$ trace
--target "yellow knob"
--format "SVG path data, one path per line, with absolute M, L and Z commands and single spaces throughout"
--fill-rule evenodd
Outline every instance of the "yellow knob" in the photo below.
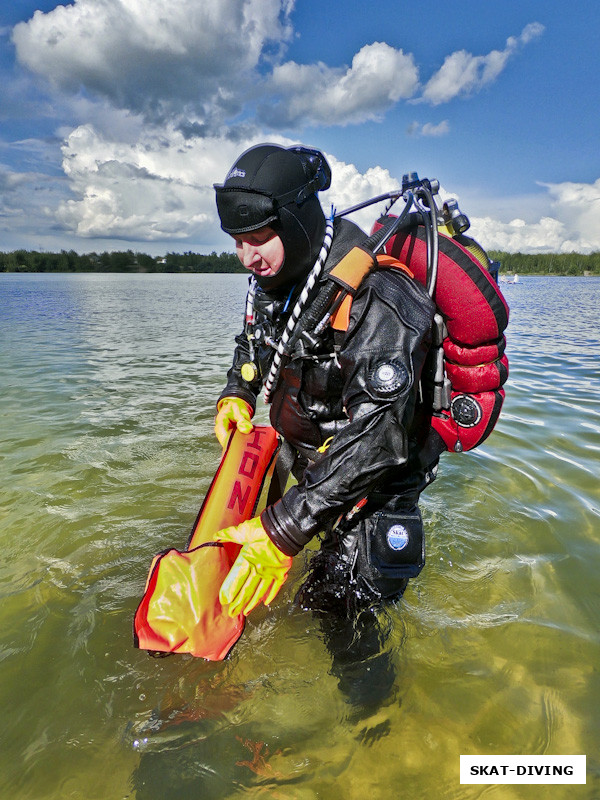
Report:
M 243 379 L 247 382 L 252 382 L 256 379 L 257 375 L 257 369 L 255 364 L 251 362 L 247 362 L 241 366 L 241 375 Z

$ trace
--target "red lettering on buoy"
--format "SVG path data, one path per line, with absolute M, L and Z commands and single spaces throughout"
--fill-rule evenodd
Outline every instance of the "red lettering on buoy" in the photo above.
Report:
M 248 442 L 247 446 L 254 449 L 258 450 L 262 450 L 262 446 L 260 441 L 260 437 L 264 435 L 266 432 L 264 429 L 260 429 L 255 426 L 253 430 L 253 435 L 254 435 L 252 440 Z
M 243 492 L 242 486 L 239 480 L 235 480 L 227 507 L 228 509 L 232 510 L 237 502 L 239 511 L 240 514 L 244 514 L 251 490 L 251 485 L 248 485 Z
M 259 463 L 259 455 L 246 451 L 243 455 L 238 472 L 238 474 L 246 477 L 250 479 L 253 479 L 255 473 Z

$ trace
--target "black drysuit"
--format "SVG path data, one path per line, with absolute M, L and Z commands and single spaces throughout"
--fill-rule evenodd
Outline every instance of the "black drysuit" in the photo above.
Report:
M 273 542 L 287 555 L 295 555 L 318 533 L 326 535 L 322 547 L 340 582 L 349 582 L 367 598 L 399 596 L 410 576 L 417 574 L 422 565 L 422 523 L 417 503 L 420 492 L 433 479 L 440 449 L 431 443 L 429 417 L 420 401 L 419 385 L 429 348 L 434 305 L 421 285 L 401 270 L 382 268 L 368 274 L 353 299 L 348 330 L 341 334 L 327 327 L 314 346 L 301 345 L 285 363 L 272 394 L 271 423 L 297 455 L 294 472 L 299 482 L 262 513 L 262 524 Z M 288 289 L 283 295 L 258 291 L 255 298 L 256 358 L 264 381 L 275 350 L 264 343 L 265 336 L 278 342 L 289 313 Z M 241 366 L 249 360 L 248 339 L 244 333 L 237 337 L 233 364 L 221 398 L 236 395 L 254 407 L 262 382 L 260 377 L 250 384 L 241 377 Z M 324 270 L 324 275 L 367 235 L 347 220 L 336 223 L 333 242 Z

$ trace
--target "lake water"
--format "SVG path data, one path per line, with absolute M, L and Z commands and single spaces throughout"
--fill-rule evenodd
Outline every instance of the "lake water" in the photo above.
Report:
M 427 566 L 384 620 L 389 630 L 379 655 L 335 666 L 319 620 L 290 604 L 305 567 L 303 555 L 271 610 L 257 609 L 229 660 L 214 665 L 185 655 L 156 660 L 132 647 L 132 620 L 153 554 L 173 545 L 183 548 L 220 454 L 211 430 L 214 408 L 242 316 L 246 282 L 244 275 L 0 275 L 0 701 L 0 797 L 15 800 L 96 800 L 266 797 L 288 800 L 390 798 L 490 799 L 600 798 L 600 488 L 600 279 L 531 277 L 504 288 L 512 313 L 508 334 L 511 369 L 504 412 L 495 432 L 477 452 L 444 456 L 439 479 L 422 498 L 428 545 Z M 552 787 L 459 785 L 459 754 L 587 754 L 587 785 Z

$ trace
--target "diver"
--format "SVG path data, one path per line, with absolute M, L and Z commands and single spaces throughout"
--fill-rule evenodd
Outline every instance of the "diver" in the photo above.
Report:
M 372 269 L 356 289 L 344 331 L 328 325 L 333 309 L 319 306 L 323 286 L 336 266 L 357 252 L 374 262 L 374 254 L 364 249 L 368 234 L 346 218 L 326 218 L 317 193 L 330 187 L 331 171 L 322 152 L 307 148 L 262 144 L 250 148 L 237 159 L 222 184 L 215 185 L 217 206 L 222 229 L 234 238 L 239 261 L 251 272 L 244 327 L 236 342 L 233 363 L 217 405 L 215 434 L 223 447 L 233 427 L 250 432 L 257 399 L 263 388 L 270 407 L 270 421 L 285 442 L 279 459 L 287 462 L 297 482 L 258 517 L 215 534 L 215 540 L 236 542 L 243 546 L 220 592 L 230 614 L 249 613 L 261 601 L 269 605 L 285 580 L 292 560 L 315 536 L 322 540 L 297 599 L 302 607 L 348 619 L 402 596 L 409 578 L 418 575 L 424 563 L 423 525 L 418 503 L 422 490 L 434 480 L 442 447 L 429 437 L 431 412 L 418 389 L 430 346 L 435 306 L 424 288 L 402 269 Z
M 258 516 L 214 533 L 212 539 L 181 552 L 173 548 L 155 557 L 134 622 L 134 643 L 156 655 L 182 651 L 213 660 L 224 658 L 243 630 L 244 618 L 261 602 L 269 606 L 285 581 L 294 559 L 313 539 L 320 542 L 293 603 L 315 614 L 333 660 L 332 672 L 359 719 L 393 696 L 395 680 L 389 609 L 425 565 L 423 524 L 418 503 L 422 491 L 435 479 L 440 453 L 470 451 L 490 435 L 501 411 L 508 368 L 504 333 L 510 312 L 490 272 L 491 263 L 483 248 L 464 234 L 470 223 L 453 200 L 437 206 L 438 183 L 407 172 L 399 189 L 326 217 L 318 197 L 331 183 L 330 167 L 320 150 L 261 143 L 242 153 L 215 191 L 221 227 L 234 239 L 239 260 L 250 274 L 245 316 L 225 386 L 217 402 L 215 433 L 222 447 L 227 447 L 232 430 L 251 434 L 257 399 L 262 392 L 270 407 L 270 422 L 282 439 L 265 510 Z M 369 235 L 347 219 L 348 213 L 385 199 L 391 200 Z M 397 216 L 387 212 L 400 197 L 405 207 Z M 242 496 L 232 494 L 227 508 L 231 510 Z M 214 543 L 237 543 L 239 548 L 213 547 Z M 244 519 L 246 501 L 233 518 Z M 237 626 L 220 625 L 228 614 Z M 290 472 L 298 482 L 286 489 Z

